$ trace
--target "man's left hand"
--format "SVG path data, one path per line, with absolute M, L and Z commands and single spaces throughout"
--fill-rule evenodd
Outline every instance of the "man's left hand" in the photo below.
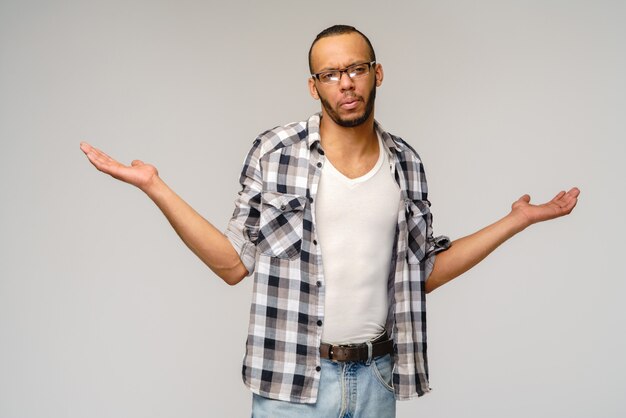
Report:
M 511 214 L 518 216 L 524 222 L 525 226 L 563 216 L 569 214 L 576 205 L 581 190 L 575 187 L 566 192 L 564 191 L 559 192 L 554 198 L 547 203 L 536 205 L 530 203 L 531 198 L 527 193 L 512 204 L 512 209 Z

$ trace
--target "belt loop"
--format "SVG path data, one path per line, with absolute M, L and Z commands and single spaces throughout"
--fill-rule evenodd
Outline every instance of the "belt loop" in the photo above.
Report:
M 368 358 L 365 364 L 368 366 L 371 364 L 372 358 L 372 354 L 373 350 L 372 346 L 372 342 L 368 340 L 366 343 L 368 351 Z

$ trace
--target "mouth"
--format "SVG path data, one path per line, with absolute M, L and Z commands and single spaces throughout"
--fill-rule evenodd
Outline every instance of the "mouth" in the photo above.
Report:
M 353 97 L 348 97 L 339 102 L 339 106 L 343 109 L 350 110 L 356 108 L 361 100 L 359 99 L 361 98 Z

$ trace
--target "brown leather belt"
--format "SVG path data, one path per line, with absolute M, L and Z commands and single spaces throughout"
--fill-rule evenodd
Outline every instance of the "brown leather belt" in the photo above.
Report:
M 335 345 L 323 343 L 320 346 L 320 357 L 340 362 L 357 361 L 370 362 L 372 358 L 393 353 L 393 341 L 389 339 L 385 332 L 383 335 L 368 343 L 341 345 Z

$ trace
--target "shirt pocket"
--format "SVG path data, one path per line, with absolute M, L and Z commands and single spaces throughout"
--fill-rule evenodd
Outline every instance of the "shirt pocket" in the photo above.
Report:
M 258 249 L 262 254 L 274 257 L 291 259 L 297 256 L 301 250 L 303 234 L 303 220 L 306 198 L 298 195 L 270 192 L 264 192 L 261 197 L 261 206 L 258 237 L 256 244 Z
M 418 264 L 423 261 L 426 256 L 428 248 L 428 242 L 429 230 L 431 226 L 431 213 L 428 201 L 418 200 L 408 200 L 405 202 L 406 208 L 407 232 L 407 259 L 410 264 Z

